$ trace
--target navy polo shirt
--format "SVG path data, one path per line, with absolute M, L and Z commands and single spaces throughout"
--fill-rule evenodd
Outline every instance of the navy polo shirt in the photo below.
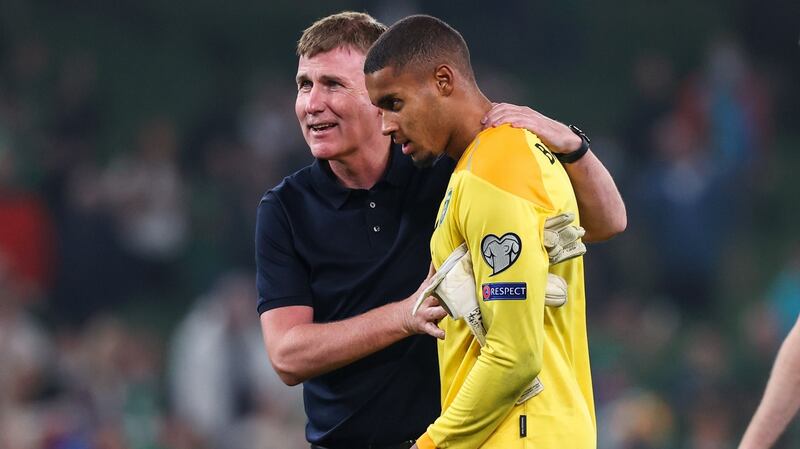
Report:
M 286 178 L 276 187 L 265 194 L 258 207 L 256 230 L 256 248 L 258 303 L 259 313 L 275 308 L 296 305 L 312 306 L 314 322 L 328 322 L 346 319 L 412 295 L 426 276 L 430 262 L 429 242 L 438 208 L 455 164 L 448 158 L 442 158 L 431 168 L 419 169 L 393 144 L 388 167 L 382 178 L 369 190 L 347 188 L 338 183 L 326 162 L 320 160 Z M 440 389 L 435 338 L 420 334 L 400 341 L 372 355 L 329 373 L 303 382 L 305 407 L 308 420 L 306 435 L 309 442 L 328 447 L 356 447 L 367 444 L 384 445 L 417 438 L 440 415 Z

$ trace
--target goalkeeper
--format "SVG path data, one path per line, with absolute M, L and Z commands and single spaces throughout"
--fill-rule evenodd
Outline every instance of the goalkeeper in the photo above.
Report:
M 479 310 L 486 332 L 483 338 L 467 314 L 465 321 L 446 318 L 440 323 L 447 336 L 439 345 L 442 412 L 415 444 L 422 449 L 527 448 L 561 448 L 590 449 L 596 447 L 596 430 L 586 336 L 582 257 L 566 260 L 550 268 L 549 256 L 557 257 L 558 251 L 548 251 L 544 225 L 552 218 L 572 213 L 579 225 L 577 200 L 562 163 L 570 164 L 586 153 L 590 141 L 579 129 L 572 127 L 578 150 L 558 160 L 536 135 L 505 125 L 480 132 L 480 120 L 492 106 L 477 86 L 469 60 L 469 52 L 460 34 L 442 21 L 428 16 L 411 16 L 393 25 L 370 48 L 364 67 L 370 99 L 383 110 L 383 131 L 404 145 L 404 153 L 423 166 L 444 154 L 457 161 L 440 208 L 431 242 L 432 263 L 440 269 L 454 250 L 465 243 L 474 272 L 473 293 L 481 298 Z M 568 302 L 560 308 L 544 308 L 548 271 L 567 280 Z M 536 387 L 537 376 L 544 387 Z

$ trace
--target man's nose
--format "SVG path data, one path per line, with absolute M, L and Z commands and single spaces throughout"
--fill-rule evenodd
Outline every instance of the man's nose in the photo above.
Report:
M 321 112 L 325 109 L 325 98 L 323 90 L 316 83 L 309 92 L 306 103 L 305 108 L 305 112 L 308 114 L 313 114 Z
M 385 111 L 382 115 L 382 134 L 388 136 L 397 131 L 398 128 L 396 122 L 389 117 L 390 113 L 389 115 Z

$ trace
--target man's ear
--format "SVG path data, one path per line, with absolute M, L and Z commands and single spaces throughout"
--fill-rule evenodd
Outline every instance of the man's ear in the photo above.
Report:
M 434 72 L 434 77 L 436 81 L 436 86 L 439 93 L 443 96 L 450 96 L 453 90 L 454 72 L 451 67 L 445 64 L 437 66 Z

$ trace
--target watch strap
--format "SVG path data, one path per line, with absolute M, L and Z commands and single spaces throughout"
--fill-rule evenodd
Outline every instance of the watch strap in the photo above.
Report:
M 568 125 L 570 130 L 581 138 L 581 144 L 579 148 L 569 153 L 555 153 L 555 157 L 563 164 L 574 163 L 585 155 L 588 151 L 590 147 L 590 140 L 582 130 L 573 125 Z

